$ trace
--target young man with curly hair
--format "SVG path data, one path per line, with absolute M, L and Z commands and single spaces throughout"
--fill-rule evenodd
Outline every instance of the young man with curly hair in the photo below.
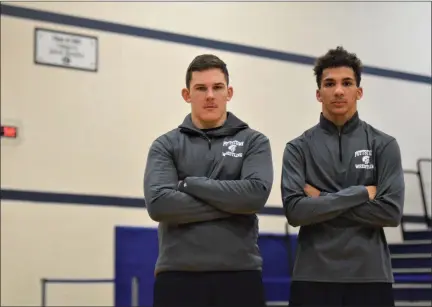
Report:
M 400 223 L 403 211 L 405 187 L 399 146 L 395 138 L 377 129 L 360 119 L 356 102 L 362 98 L 363 90 L 360 86 L 361 80 L 362 64 L 355 54 L 347 52 L 343 47 L 336 47 L 318 59 L 314 68 L 317 83 L 316 98 L 322 105 L 319 123 L 287 143 L 284 151 L 281 190 L 284 209 L 289 225 L 300 227 L 290 293 L 290 306 L 394 306 L 392 285 L 394 281 L 390 254 L 383 227 L 397 227 Z

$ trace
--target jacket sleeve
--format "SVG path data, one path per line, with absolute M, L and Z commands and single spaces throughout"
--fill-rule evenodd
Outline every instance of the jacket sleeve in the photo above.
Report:
M 353 186 L 342 190 L 336 193 L 324 193 L 317 197 L 310 197 L 305 195 L 304 188 L 306 183 L 305 172 L 305 160 L 300 150 L 291 143 L 288 143 L 283 154 L 283 159 L 281 185 L 281 191 L 284 210 L 289 224 L 295 227 L 309 225 L 322 222 L 333 219 L 349 209 L 365 203 L 370 198 L 367 189 L 363 186 Z
M 273 182 L 273 171 L 271 147 L 268 138 L 259 133 L 252 141 L 244 157 L 240 180 L 219 180 L 202 177 L 187 177 L 182 185 L 181 190 L 200 199 L 204 200 L 213 206 L 225 212 L 236 214 L 251 214 L 259 212 L 265 205 L 270 194 Z M 218 166 L 223 168 L 223 162 Z
M 215 208 L 189 195 L 177 190 L 178 182 L 178 175 L 171 155 L 165 144 L 163 144 L 159 138 L 152 145 L 149 151 L 147 159 L 144 177 L 144 191 L 147 209 L 150 217 L 155 221 L 178 224 L 207 221 L 216 219 L 225 218 L 230 215 Z
M 363 205 L 352 209 L 344 213 L 342 216 L 358 223 L 371 226 L 384 227 L 396 227 L 400 224 L 403 213 L 405 190 L 404 174 L 401 159 L 400 149 L 397 141 L 393 138 L 383 149 L 379 155 L 377 152 L 377 159 L 375 163 L 377 167 L 377 193 L 374 200 L 368 201 Z

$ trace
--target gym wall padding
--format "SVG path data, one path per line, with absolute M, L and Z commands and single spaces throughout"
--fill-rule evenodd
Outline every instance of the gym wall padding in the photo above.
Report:
M 139 306 L 152 306 L 153 297 L 154 269 L 158 254 L 158 244 L 157 229 L 151 228 L 129 227 L 120 226 L 115 228 L 115 306 L 132 306 L 132 282 L 133 278 L 138 278 L 138 288 Z

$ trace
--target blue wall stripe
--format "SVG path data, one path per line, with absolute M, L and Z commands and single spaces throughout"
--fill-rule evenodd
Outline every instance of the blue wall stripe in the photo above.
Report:
M 72 26 L 107 32 L 170 42 L 208 48 L 270 59 L 307 65 L 314 65 L 315 57 L 244 45 L 203 38 L 144 28 L 122 24 L 69 15 L 9 5 L 1 4 L 1 15 L 40 21 Z M 432 77 L 428 76 L 392 70 L 369 66 L 364 66 L 364 73 L 381 77 L 396 79 L 420 83 L 432 84 Z
M 50 204 L 67 204 L 76 205 L 120 207 L 125 208 L 145 208 L 145 201 L 143 198 L 123 197 L 119 197 L 100 195 L 78 194 L 63 193 L 49 192 L 33 191 L 10 189 L 1 189 L 1 200 L 16 201 Z M 284 215 L 283 209 L 280 207 L 272 207 L 268 206 L 262 210 L 261 214 L 268 215 Z
M 119 197 L 100 195 L 78 194 L 47 192 L 22 190 L 8 189 L 1 189 L 1 200 L 9 200 L 29 202 L 51 203 L 60 204 L 92 205 L 105 206 L 114 206 L 134 208 L 145 208 L 145 202 L 143 198 Z

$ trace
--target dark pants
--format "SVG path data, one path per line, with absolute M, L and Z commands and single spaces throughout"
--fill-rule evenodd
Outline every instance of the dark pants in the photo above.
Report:
M 165 272 L 157 274 L 154 286 L 154 307 L 206 307 L 210 306 L 215 307 L 266 307 L 261 271 L 241 271 L 239 272 Z
M 293 281 L 291 284 L 289 307 L 302 306 L 368 306 L 391 307 L 395 306 L 392 285 L 391 283 L 336 283 L 314 282 L 309 282 Z

